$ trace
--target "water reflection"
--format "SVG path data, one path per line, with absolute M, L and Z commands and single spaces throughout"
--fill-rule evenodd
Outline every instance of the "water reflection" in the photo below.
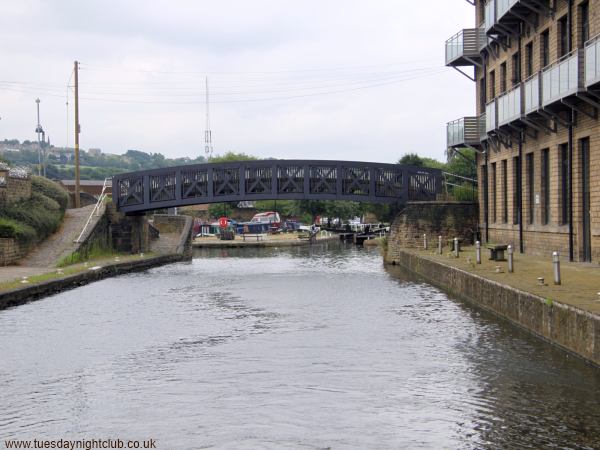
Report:
M 203 250 L 191 264 L 178 264 L 100 282 L 35 303 L 0 312 L 0 439 L 32 437 L 67 438 L 96 436 L 157 439 L 161 448 L 544 448 L 592 448 L 600 446 L 600 376 L 597 370 L 476 308 L 448 298 L 445 294 L 396 268 L 384 269 L 377 251 L 332 243 L 314 248 Z

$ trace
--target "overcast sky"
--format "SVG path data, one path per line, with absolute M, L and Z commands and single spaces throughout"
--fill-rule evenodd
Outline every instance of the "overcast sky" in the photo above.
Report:
M 444 66 L 444 42 L 449 36 L 474 24 L 474 7 L 462 0 L 409 1 L 405 0 L 273 0 L 165 1 L 1 0 L 0 5 L 0 138 L 36 139 L 35 98 L 41 98 L 41 123 L 55 146 L 73 145 L 73 106 L 71 89 L 67 118 L 67 87 L 75 60 L 81 61 L 80 82 L 81 148 L 98 147 L 109 153 L 124 153 L 128 148 L 162 153 L 169 157 L 204 155 L 205 105 L 205 75 L 209 80 L 211 129 L 215 153 L 242 152 L 262 157 L 353 160 L 394 162 L 407 151 L 443 160 L 446 140 L 445 122 L 475 113 L 473 82 Z

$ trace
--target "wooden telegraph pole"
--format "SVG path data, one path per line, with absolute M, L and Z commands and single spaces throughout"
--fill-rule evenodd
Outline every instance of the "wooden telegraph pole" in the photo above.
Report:
M 75 208 L 80 208 L 80 173 L 79 150 L 79 135 L 80 131 L 79 118 L 78 86 L 78 63 L 76 60 L 74 63 L 74 105 L 75 127 L 75 151 Z

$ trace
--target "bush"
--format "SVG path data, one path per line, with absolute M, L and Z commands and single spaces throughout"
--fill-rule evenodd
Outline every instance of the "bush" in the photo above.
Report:
M 7 206 L 0 214 L 3 217 L 17 222 L 21 225 L 25 225 L 32 228 L 37 232 L 37 236 L 41 239 L 53 233 L 58 228 L 61 223 L 64 211 L 56 201 L 42 194 L 35 192 L 30 199 L 18 201 Z
M 17 222 L 13 220 L 0 217 L 0 237 L 5 238 L 15 238 L 22 242 L 26 242 L 25 243 L 33 241 L 37 235 L 36 231 L 31 227 L 27 225 Z
M 69 196 L 67 192 L 58 184 L 46 178 L 37 176 L 31 176 L 32 188 L 32 192 L 42 194 L 58 203 L 58 204 L 63 211 L 67 208 Z

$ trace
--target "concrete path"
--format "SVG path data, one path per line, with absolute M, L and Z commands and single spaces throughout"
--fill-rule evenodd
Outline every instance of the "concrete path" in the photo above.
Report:
M 39 244 L 24 258 L 19 262 L 19 266 L 24 267 L 36 267 L 53 268 L 64 257 L 68 256 L 79 248 L 79 244 L 73 242 L 78 237 L 95 205 L 91 205 L 77 209 L 69 209 L 66 211 L 63 223 L 59 229 L 55 233 Z M 88 227 L 88 232 L 95 226 L 96 222 L 100 219 L 101 215 L 94 215 Z

